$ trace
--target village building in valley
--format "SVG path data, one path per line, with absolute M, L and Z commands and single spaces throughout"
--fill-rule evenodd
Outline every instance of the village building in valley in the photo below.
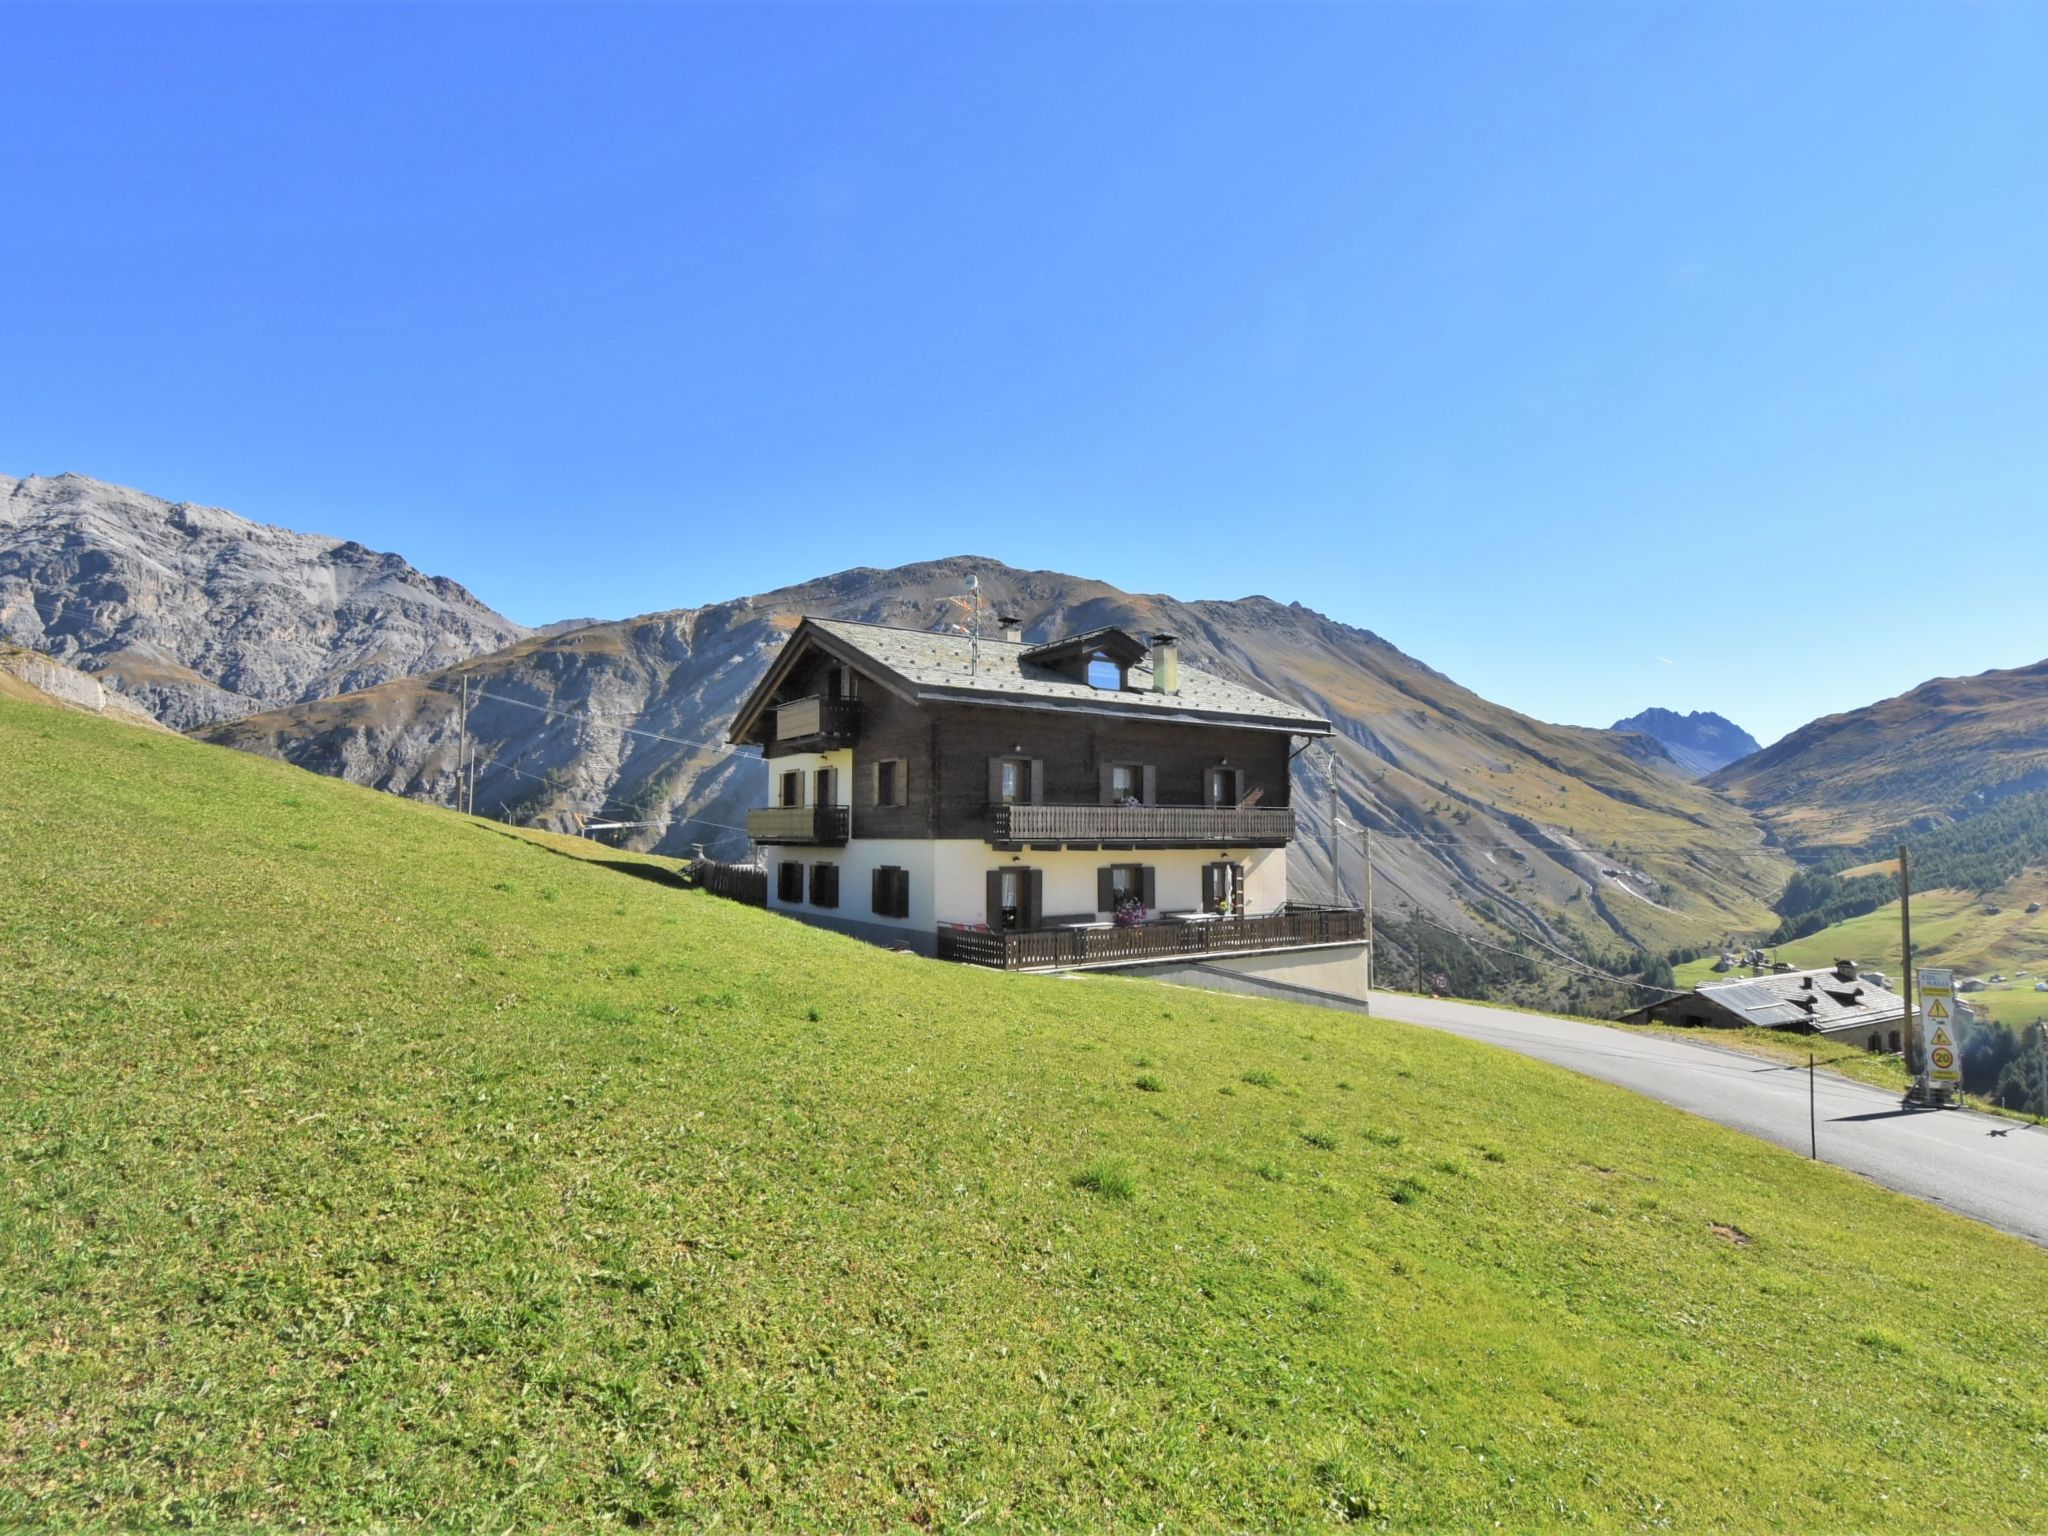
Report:
M 1817 1035 L 1875 1052 L 1898 1052 L 1903 1048 L 1904 999 L 1884 986 L 1876 973 L 1861 971 L 1853 960 L 1838 960 L 1831 968 L 1786 969 L 1744 978 L 1710 982 L 1622 1015 L 1625 1022 L 1716 1028 L 1762 1028 Z
M 730 739 L 759 746 L 769 763 L 769 804 L 748 813 L 748 834 L 767 854 L 770 909 L 861 937 L 957 961 L 1021 970 L 1136 966 L 1207 986 L 1362 997 L 1366 932 L 1361 911 L 1290 901 L 1287 852 L 1295 834 L 1289 768 L 1296 751 L 1332 727 L 1310 711 L 1182 664 L 1176 639 L 1101 628 L 1040 644 L 1025 644 L 1014 621 L 1004 620 L 1001 639 L 805 617 L 735 717 Z

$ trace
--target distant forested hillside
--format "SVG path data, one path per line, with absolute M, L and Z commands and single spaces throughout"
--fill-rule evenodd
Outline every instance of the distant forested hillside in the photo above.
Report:
M 1793 876 L 1774 907 L 1783 920 L 1766 942 L 1786 943 L 1897 900 L 1900 891 L 1895 858 L 1902 840 L 1909 847 L 1915 888 L 1991 892 L 2026 870 L 2048 865 L 2048 790 L 2006 800 L 1971 818 L 1907 837 L 1892 832 L 1852 848 L 1831 850 Z M 1873 863 L 1887 863 L 1885 869 L 1867 869 Z

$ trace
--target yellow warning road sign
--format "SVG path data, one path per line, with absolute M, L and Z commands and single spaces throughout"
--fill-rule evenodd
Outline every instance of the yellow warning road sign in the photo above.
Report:
M 1932 1027 L 1929 1044 L 1929 1078 L 1932 1083 L 1961 1084 L 1962 1078 L 1958 1048 L 1949 1025 L 1938 1023 Z
M 1926 1078 L 1931 1085 L 1959 1086 L 1962 1081 L 1960 1046 L 1955 1027 L 1954 972 L 1947 968 L 1923 968 L 1919 974 L 1922 1013 L 1926 1026 Z

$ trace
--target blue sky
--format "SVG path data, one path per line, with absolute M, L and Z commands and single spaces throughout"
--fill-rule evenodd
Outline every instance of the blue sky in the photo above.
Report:
M 713 7 L 0 8 L 0 165 L 10 218 L 0 245 L 0 473 L 81 472 L 399 551 L 524 621 L 645 611 L 750 593 L 837 569 L 972 552 L 1189 597 L 1269 593 L 1372 629 L 1487 695 L 1545 718 L 1600 724 L 1649 704 L 1722 710 L 1763 737 L 1937 676 L 2048 656 L 2048 5 L 998 5 Z

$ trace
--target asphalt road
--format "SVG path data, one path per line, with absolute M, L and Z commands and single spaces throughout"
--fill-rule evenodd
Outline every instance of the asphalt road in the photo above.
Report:
M 1439 1029 L 1528 1055 L 1634 1091 L 1806 1156 L 1810 1150 L 1807 1072 L 1718 1047 L 1524 1013 L 1376 991 L 1370 1002 L 1374 1015 Z M 2048 1131 L 2021 1122 L 1967 1111 L 1904 1109 L 1894 1093 L 1823 1072 L 1814 1075 L 1820 1158 L 1889 1188 L 1928 1201 L 2048 1247 Z

